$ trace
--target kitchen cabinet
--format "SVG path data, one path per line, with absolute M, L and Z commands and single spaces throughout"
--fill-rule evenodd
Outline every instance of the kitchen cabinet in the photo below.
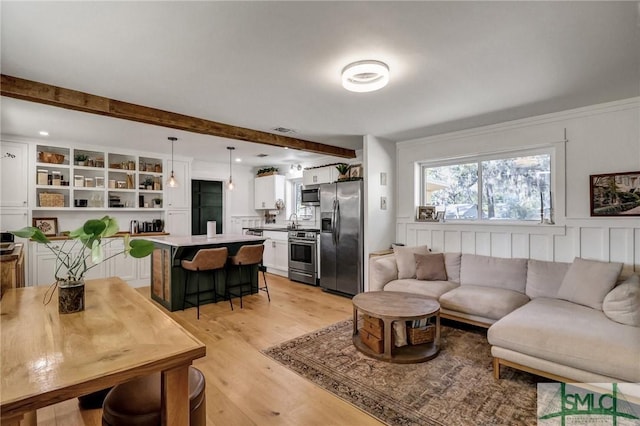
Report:
M 281 175 L 272 175 L 268 176 L 258 177 L 254 179 L 254 188 L 255 210 L 272 210 L 276 209 L 276 201 L 285 199 L 285 176 Z
M 173 169 L 174 175 L 178 183 L 178 186 L 174 188 L 166 187 L 165 191 L 166 199 L 165 209 L 191 209 L 191 188 L 190 163 L 186 161 L 176 160 L 172 161 L 167 159 L 167 175 L 168 177 Z M 190 235 L 190 229 L 188 233 Z
M 18 143 L 1 141 L 0 178 L 1 176 L 0 189 L 0 207 L 23 208 L 28 208 L 28 145 L 23 143 Z
M 288 233 L 279 231 L 264 231 L 263 236 L 267 240 L 264 242 L 265 248 L 263 255 L 263 263 L 267 268 L 268 272 L 283 276 L 288 276 Z
M 27 209 L 17 209 L 3 208 L 0 212 L 0 231 L 6 232 L 12 230 L 17 230 L 30 225 L 28 222 L 28 213 Z
M 169 233 L 174 236 L 178 235 L 191 235 L 191 212 L 188 210 L 169 210 L 166 215 L 165 228 L 165 232 Z
M 317 185 L 327 183 L 331 183 L 337 181 L 339 174 L 335 166 L 326 166 L 310 169 L 305 169 L 303 172 L 303 186 L 312 185 Z

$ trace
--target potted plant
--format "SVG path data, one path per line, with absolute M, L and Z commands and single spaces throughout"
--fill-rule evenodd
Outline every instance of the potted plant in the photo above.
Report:
M 84 154 L 76 154 L 74 158 L 75 158 L 76 165 L 81 166 L 85 166 L 88 158 L 88 156 Z
M 103 243 L 102 239 L 114 236 L 119 230 L 116 219 L 106 216 L 100 219 L 91 219 L 85 222 L 83 226 L 73 231 L 67 233 L 68 240 L 51 242 L 38 227 L 26 227 L 16 231 L 10 231 L 13 235 L 24 238 L 28 238 L 47 247 L 50 251 L 56 255 L 56 265 L 54 274 L 56 281 L 51 287 L 58 286 L 59 313 L 71 313 L 84 310 L 84 277 L 87 272 L 102 262 L 124 253 L 135 258 L 143 258 L 153 253 L 154 245 L 149 241 L 141 239 L 130 240 L 128 234 L 124 234 L 124 249 L 105 258 L 105 247 L 112 243 L 116 239 L 110 239 Z
M 337 169 L 339 173 L 338 180 L 344 180 L 349 178 L 348 174 L 351 167 L 352 166 L 345 163 L 340 163 L 336 165 L 336 169 Z
M 155 198 L 151 201 L 153 201 L 154 208 L 160 208 L 162 203 L 162 199 L 160 198 Z
M 150 190 L 154 189 L 153 188 L 154 182 L 152 177 L 146 177 L 144 181 L 144 183 L 145 189 Z
M 275 167 L 264 167 L 266 168 L 262 168 L 257 171 L 257 176 L 259 177 L 273 175 L 278 173 L 279 169 Z

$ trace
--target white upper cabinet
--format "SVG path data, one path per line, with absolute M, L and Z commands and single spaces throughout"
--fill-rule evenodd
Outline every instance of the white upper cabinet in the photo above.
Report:
M 175 161 L 168 160 L 166 170 L 166 178 L 168 178 L 172 170 L 179 186 L 172 188 L 165 184 L 165 191 L 167 202 L 165 208 L 170 209 L 191 209 L 191 188 L 190 165 L 189 161 L 173 160 Z
M 23 143 L 6 142 L 2 141 L 0 144 L 1 148 L 0 157 L 0 168 L 1 184 L 0 188 L 1 192 L 0 203 L 0 207 L 28 207 L 28 145 Z
M 307 169 L 303 171 L 303 185 L 306 186 L 311 185 L 315 185 L 327 183 L 331 183 L 336 181 L 338 177 L 338 172 L 335 166 L 325 166 L 311 169 Z
M 254 181 L 255 209 L 260 210 L 271 210 L 276 209 L 276 201 L 280 199 L 284 201 L 285 197 L 285 176 L 281 175 L 269 175 L 271 176 L 257 177 Z

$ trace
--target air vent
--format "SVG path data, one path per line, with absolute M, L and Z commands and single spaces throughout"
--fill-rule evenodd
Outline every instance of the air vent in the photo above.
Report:
M 269 156 L 267 155 L 269 154 L 260 153 L 262 154 L 258 154 L 257 157 L 261 158 Z
M 281 127 L 276 127 L 271 130 L 281 133 L 295 133 L 295 130 L 289 128 Z

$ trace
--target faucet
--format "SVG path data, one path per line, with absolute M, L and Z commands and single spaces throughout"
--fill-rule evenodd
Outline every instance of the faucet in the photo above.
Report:
M 289 229 L 294 229 L 294 230 L 298 228 L 298 218 L 296 213 L 291 213 L 290 218 L 289 216 L 289 221 L 291 221 L 291 223 L 289 225 Z M 295 220 L 293 219 L 295 216 Z

